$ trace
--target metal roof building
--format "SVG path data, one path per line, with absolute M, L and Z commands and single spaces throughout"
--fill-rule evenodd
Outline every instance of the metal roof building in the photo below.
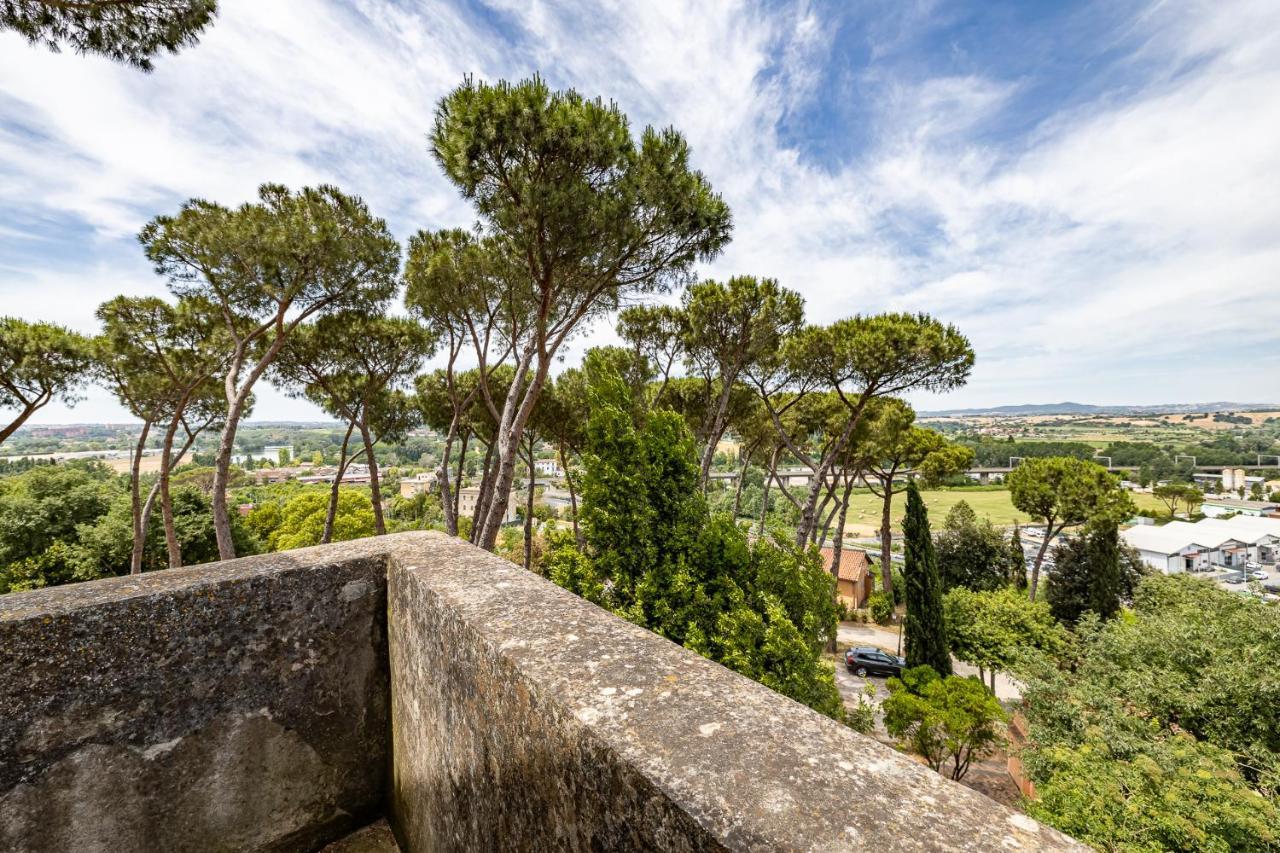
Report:
M 1243 516 L 1228 519 L 1210 518 L 1194 523 L 1176 521 L 1160 527 L 1138 526 L 1122 531 L 1122 537 L 1127 544 L 1136 549 L 1147 565 L 1165 573 L 1188 571 L 1204 571 L 1222 567 L 1229 568 L 1241 565 L 1247 561 L 1274 562 L 1280 549 L 1280 519 Z

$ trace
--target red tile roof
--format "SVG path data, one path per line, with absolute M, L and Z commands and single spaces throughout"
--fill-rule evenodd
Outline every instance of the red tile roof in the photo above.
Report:
M 840 568 L 838 576 L 840 580 L 858 581 L 866 577 L 869 573 L 869 562 L 864 551 L 846 547 L 842 548 Z M 820 549 L 823 561 L 823 568 L 829 572 L 834 559 L 834 549 L 830 547 L 824 547 Z

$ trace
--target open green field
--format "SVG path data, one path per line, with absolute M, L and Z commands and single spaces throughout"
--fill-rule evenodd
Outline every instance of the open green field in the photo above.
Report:
M 934 530 L 941 527 L 948 512 L 961 500 L 966 501 L 978 516 L 987 518 L 995 525 L 1005 527 L 1017 523 L 1027 523 L 1033 520 L 1014 508 L 1008 490 L 991 491 L 938 490 L 921 492 Z M 871 536 L 878 529 L 881 509 L 881 499 L 874 494 L 863 493 L 852 496 L 846 524 L 846 536 Z M 1131 493 L 1141 513 L 1165 512 L 1164 505 L 1149 494 Z M 893 499 L 892 518 L 895 528 L 899 528 L 905 511 L 906 492 L 899 492 Z

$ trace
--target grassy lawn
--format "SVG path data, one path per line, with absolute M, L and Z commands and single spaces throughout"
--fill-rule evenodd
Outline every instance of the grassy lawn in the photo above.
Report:
M 922 492 L 932 528 L 940 529 L 948 512 L 961 500 L 966 501 L 980 518 L 985 517 L 997 526 L 1008 527 L 1015 523 L 1027 523 L 1033 520 L 1014 508 L 1008 490 L 990 491 L 937 490 Z M 878 529 L 881 509 L 881 498 L 869 493 L 852 495 L 846 526 L 846 534 L 854 536 L 871 536 Z M 1149 494 L 1131 494 L 1140 511 L 1145 514 L 1164 513 L 1164 505 Z M 892 518 L 895 529 L 899 529 L 905 510 L 905 493 L 900 492 L 893 497 Z

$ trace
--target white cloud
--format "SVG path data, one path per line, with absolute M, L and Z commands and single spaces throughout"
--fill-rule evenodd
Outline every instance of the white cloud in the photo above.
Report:
M 360 194 L 404 236 L 416 228 L 469 223 L 472 217 L 428 157 L 426 137 L 435 103 L 468 72 L 487 79 L 542 73 L 554 84 L 614 99 L 639 124 L 675 125 L 689 137 L 697 164 L 735 210 L 735 241 L 706 274 L 770 274 L 805 294 L 812 319 L 887 309 L 927 310 L 960 326 L 974 340 L 979 364 L 969 387 L 948 397 L 947 404 L 1026 402 L 1068 397 L 1115 402 L 1280 397 L 1280 380 L 1249 356 L 1206 370 L 1204 353 L 1272 347 L 1280 319 L 1280 238 L 1280 23 L 1270 2 L 1154 4 L 1125 31 L 1143 81 L 1062 110 L 1023 136 L 999 139 L 981 132 L 1023 93 L 1023 82 L 971 73 L 901 80 L 866 72 L 870 110 L 857 153 L 836 166 L 811 161 L 780 135 L 780 122 L 840 92 L 825 91 L 821 69 L 841 49 L 818 7 L 725 0 L 703 3 L 492 0 L 489 21 L 443 3 L 311 3 L 304 17 L 286 4 L 228 0 L 202 43 L 145 75 L 97 59 L 51 54 L 0 34 L 0 206 L 22 215 L 0 225 L 0 259 L 22 244 L 24 265 L 0 272 L 1 310 L 84 325 L 104 286 L 149 293 L 157 284 L 137 278 L 146 265 L 88 260 L 53 273 L 32 268 L 28 221 L 82 222 L 115 259 L 144 220 L 192 195 L 238 203 L 265 179 L 294 184 L 331 181 Z M 941 12 L 921 2 L 869 36 L 874 59 L 897 50 Z M 45 420 L 95 416 L 96 406 L 70 413 L 51 411 Z M 276 401 L 264 401 L 259 414 L 275 415 Z M 280 416 L 304 411 L 288 402 Z

